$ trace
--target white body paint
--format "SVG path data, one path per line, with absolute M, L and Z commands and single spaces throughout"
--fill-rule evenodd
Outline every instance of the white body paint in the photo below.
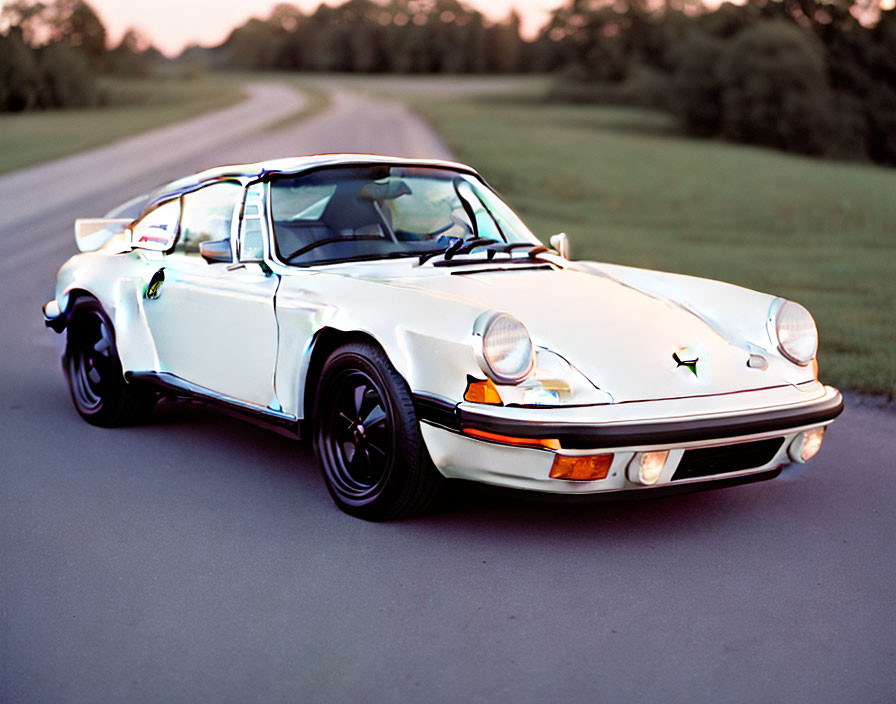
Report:
M 309 416 L 305 403 L 308 368 L 319 336 L 328 329 L 367 335 L 380 345 L 415 395 L 433 397 L 483 415 L 526 423 L 561 422 L 586 426 L 671 422 L 797 408 L 840 396 L 816 380 L 811 367 L 795 365 L 778 352 L 767 323 L 775 297 L 711 280 L 592 262 L 571 262 L 552 254 L 541 255 L 546 268 L 513 270 L 514 264 L 475 265 L 440 268 L 413 258 L 295 267 L 277 262 L 266 239 L 264 262 L 210 263 L 200 257 L 131 249 L 128 238 L 117 234 L 95 251 L 73 256 L 58 273 L 55 300 L 64 315 L 72 296 L 83 292 L 97 298 L 113 321 L 123 372 L 167 374 L 206 390 L 209 394 L 298 421 Z M 462 401 L 469 377 L 484 378 L 469 344 L 473 322 L 489 309 L 509 313 L 524 322 L 536 347 L 558 354 L 597 388 L 608 403 L 536 408 L 489 406 Z M 609 477 L 594 482 L 570 482 L 547 477 L 555 452 L 483 441 L 424 421 L 423 436 L 435 464 L 444 475 L 512 487 L 572 494 L 635 488 L 626 478 L 625 465 L 642 446 L 603 448 L 616 454 Z M 230 174 L 246 185 L 269 172 L 295 172 L 325 164 L 390 162 L 385 158 L 345 155 L 288 160 L 212 171 L 170 185 L 171 193 Z M 787 449 L 802 427 L 723 439 L 728 442 L 768 437 L 787 437 L 772 461 L 739 473 L 748 473 L 788 463 Z M 719 439 L 661 446 L 672 451 L 660 483 L 668 483 L 685 448 L 721 443 Z M 685 348 L 701 360 L 698 374 L 674 362 L 672 353 Z M 160 269 L 165 273 L 157 298 L 147 297 L 148 284 Z M 751 354 L 763 357 L 768 364 L 762 369 L 747 366 Z M 236 212 L 232 229 L 235 253 L 240 223 Z M 506 399 L 518 391 L 499 388 Z

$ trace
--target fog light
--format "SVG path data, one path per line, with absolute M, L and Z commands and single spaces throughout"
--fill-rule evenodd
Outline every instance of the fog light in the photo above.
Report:
M 796 462 L 803 463 L 808 461 L 817 454 L 821 446 L 824 432 L 824 428 L 816 428 L 804 432 L 798 435 L 794 440 L 789 449 L 789 454 L 792 460 Z
M 556 455 L 550 473 L 550 478 L 578 481 L 592 481 L 606 478 L 613 460 L 613 454 L 601 454 L 582 456 Z
M 656 451 L 636 454 L 631 461 L 628 468 L 628 477 L 630 481 L 646 485 L 652 485 L 657 483 L 660 478 L 670 451 Z

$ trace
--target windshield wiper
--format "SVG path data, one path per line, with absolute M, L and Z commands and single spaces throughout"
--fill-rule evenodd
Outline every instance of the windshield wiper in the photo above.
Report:
M 423 264 L 430 259 L 443 254 L 445 260 L 449 261 L 455 256 L 459 254 L 466 254 L 477 248 L 490 244 L 499 244 L 498 241 L 491 238 L 485 238 L 474 236 L 457 240 L 449 245 L 445 248 L 433 251 L 422 253 L 419 258 L 419 264 Z
M 312 242 L 297 249 L 286 255 L 283 260 L 288 263 L 294 258 L 323 245 L 342 242 L 368 240 L 374 240 L 387 241 L 380 235 L 352 235 L 326 238 Z
M 496 253 L 505 253 L 509 255 L 508 260 L 502 260 L 501 264 L 527 264 L 538 259 L 539 254 L 554 251 L 544 245 L 531 243 L 516 243 L 500 244 L 486 246 L 486 257 L 468 258 L 462 260 L 452 259 L 448 257 L 441 261 L 434 262 L 432 266 L 439 267 L 457 266 L 469 264 L 483 264 L 492 263 Z M 513 257 L 512 250 L 529 248 L 526 257 Z M 551 266 L 557 266 L 552 262 L 546 262 Z
M 497 253 L 504 253 L 511 254 L 513 250 L 519 249 L 530 248 L 527 254 L 530 259 L 536 258 L 538 254 L 551 251 L 551 249 L 541 244 L 526 242 L 516 242 L 512 243 L 499 243 L 486 248 L 487 261 L 491 261 Z

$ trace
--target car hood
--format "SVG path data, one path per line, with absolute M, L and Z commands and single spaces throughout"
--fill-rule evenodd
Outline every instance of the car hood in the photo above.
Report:
M 391 283 L 465 299 L 483 307 L 513 314 L 526 325 L 536 346 L 548 348 L 567 359 L 597 386 L 612 395 L 615 402 L 686 397 L 765 388 L 789 383 L 774 364 L 763 370 L 747 367 L 750 351 L 732 343 L 696 315 L 675 302 L 637 290 L 610 277 L 568 269 L 490 270 L 477 273 L 458 268 L 423 271 Z

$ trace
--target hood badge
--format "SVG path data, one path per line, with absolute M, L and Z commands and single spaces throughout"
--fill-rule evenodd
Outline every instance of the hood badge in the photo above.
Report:
M 684 348 L 676 352 L 673 353 L 672 358 L 676 363 L 678 368 L 683 366 L 687 368 L 697 377 L 697 364 L 699 360 L 699 357 L 694 356 L 688 348 Z

